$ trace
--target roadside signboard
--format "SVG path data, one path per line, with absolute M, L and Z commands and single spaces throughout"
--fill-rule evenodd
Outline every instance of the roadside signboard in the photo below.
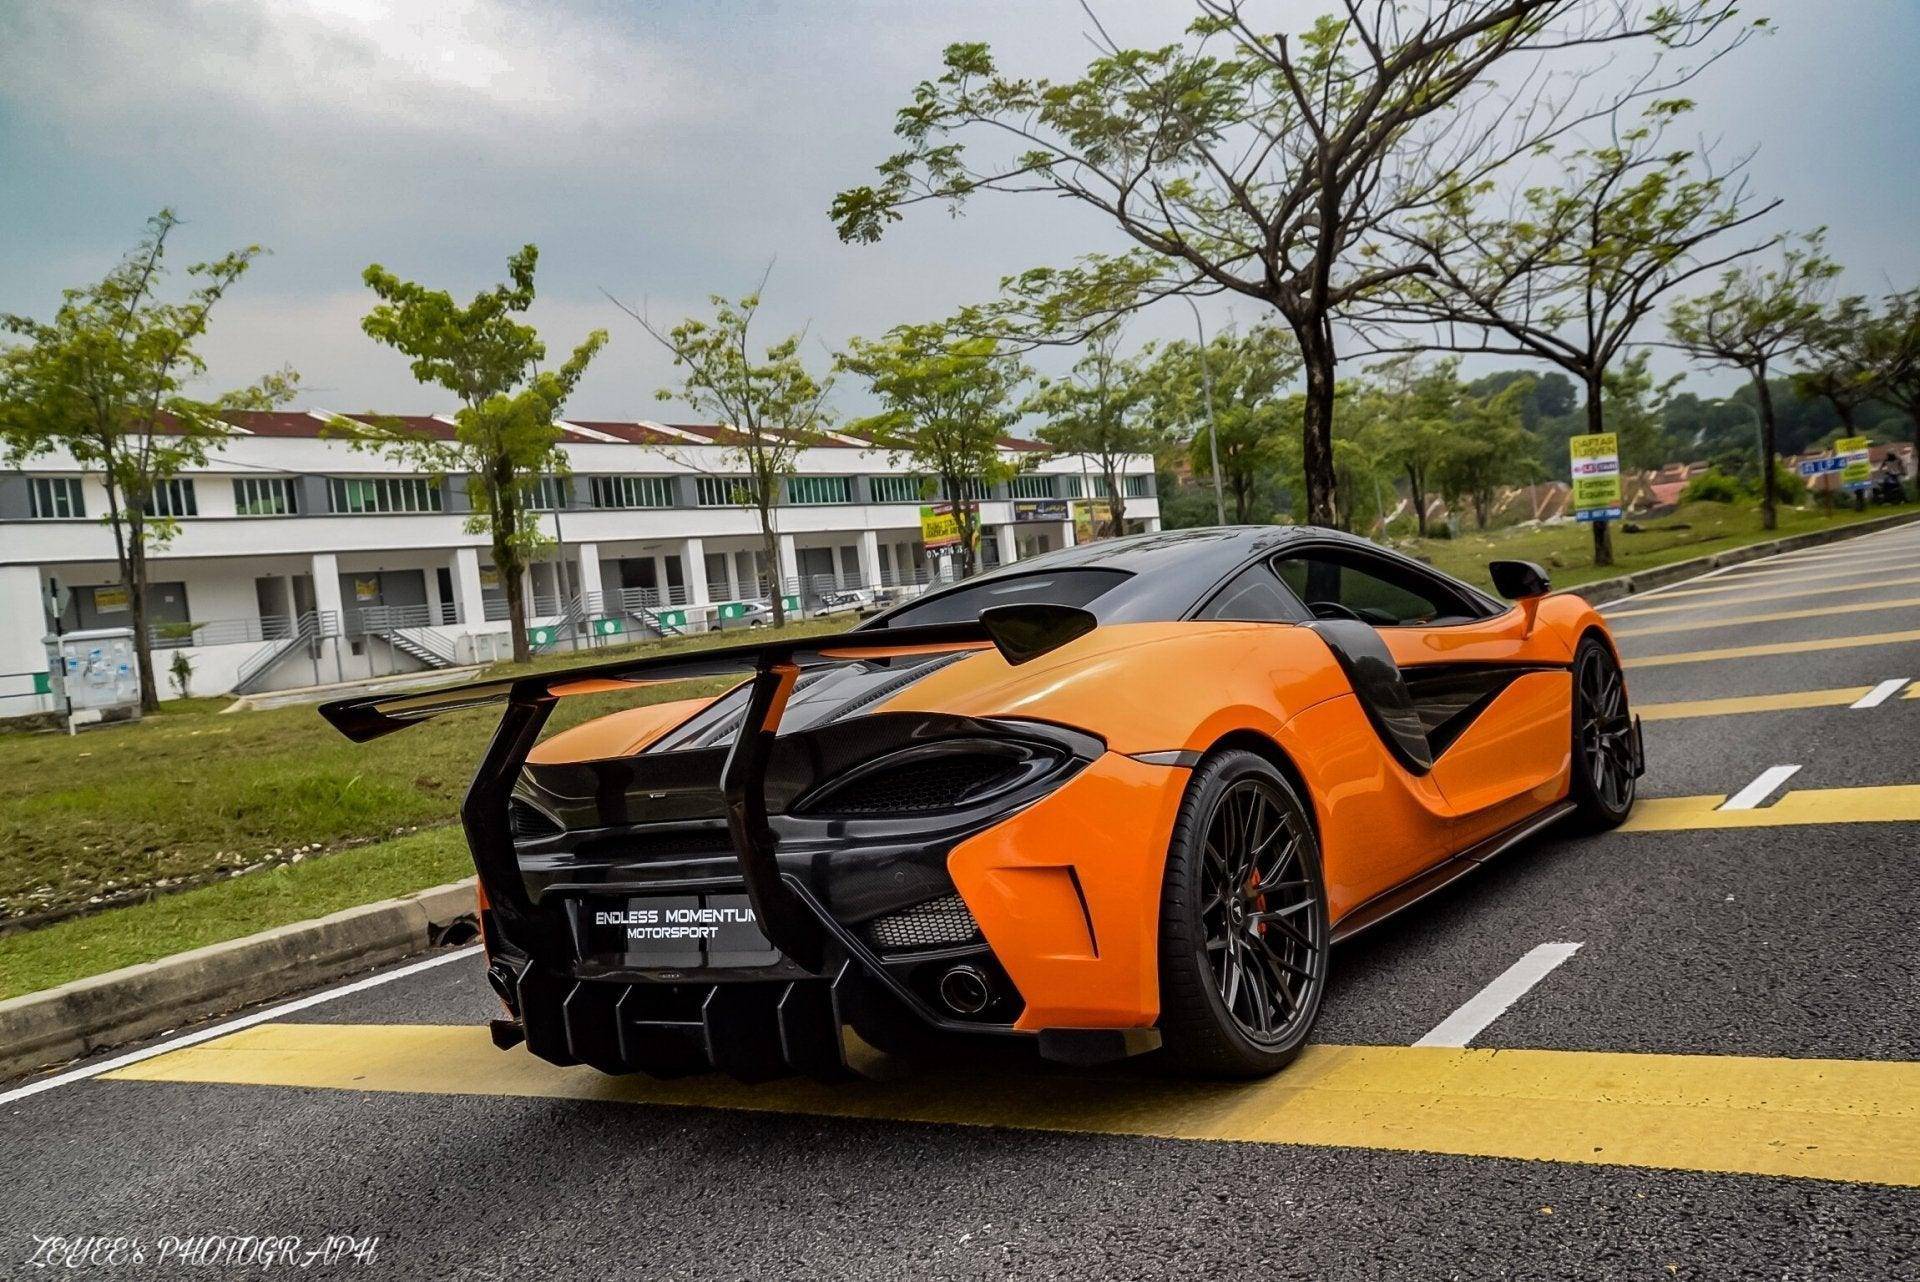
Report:
M 1834 441 L 1834 455 L 1841 462 L 1840 483 L 1849 490 L 1866 490 L 1872 487 L 1872 473 L 1868 440 L 1864 437 L 1849 437 Z
M 1076 501 L 1073 505 L 1073 513 L 1076 543 L 1085 543 L 1116 535 L 1120 532 L 1114 528 L 1112 505 L 1107 499 L 1085 499 Z
M 1797 470 L 1802 476 L 1813 477 L 1841 471 L 1846 465 L 1846 459 L 1835 456 L 1802 460 L 1797 466 Z
M 960 542 L 959 526 L 950 503 L 935 504 L 919 508 L 920 515 L 921 543 L 929 549 L 957 546 Z
M 1617 433 L 1597 433 L 1573 436 L 1569 442 L 1573 498 L 1576 519 L 1583 521 L 1613 520 L 1622 516 L 1622 487 L 1619 462 Z
M 1072 519 L 1071 509 L 1067 500 L 1052 499 L 1048 500 L 1015 500 L 1012 505 L 1012 518 L 1015 523 L 1040 522 L 1064 522 Z

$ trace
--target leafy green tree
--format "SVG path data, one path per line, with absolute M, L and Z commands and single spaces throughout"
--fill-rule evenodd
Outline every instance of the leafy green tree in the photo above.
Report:
M 1881 375 L 1872 355 L 1872 320 L 1865 300 L 1855 295 L 1834 301 L 1809 323 L 1803 369 L 1793 374 L 1793 389 L 1805 398 L 1820 398 L 1833 408 L 1847 436 L 1853 435 L 1859 409 L 1879 397 L 1883 389 Z
M 1373 366 L 1369 383 L 1355 390 L 1354 410 L 1369 419 L 1381 461 L 1398 470 L 1406 481 L 1418 537 L 1428 535 L 1428 516 L 1441 468 L 1453 449 L 1463 391 L 1457 377 L 1458 359 L 1423 364 L 1408 355 Z
M 1001 456 L 1001 441 L 1021 415 L 1016 394 L 1032 372 L 993 338 L 959 333 L 950 322 L 898 326 L 877 340 L 853 339 L 838 361 L 840 368 L 865 378 L 884 411 L 848 425 L 898 457 L 907 457 L 921 471 L 940 480 L 950 501 L 958 530 L 963 574 L 972 575 L 978 563 L 979 503 L 985 488 L 1015 471 Z
M 1289 421 L 1283 414 L 1279 391 L 1297 376 L 1302 362 L 1291 336 L 1277 325 L 1262 323 L 1242 333 L 1228 331 L 1215 335 L 1206 345 L 1203 370 L 1199 342 L 1175 341 L 1158 350 L 1143 370 L 1157 421 L 1187 441 L 1189 463 L 1194 476 L 1212 479 L 1214 447 L 1217 443 L 1222 484 L 1232 498 L 1235 521 L 1242 524 L 1253 521 L 1263 485 L 1277 467 L 1281 438 Z M 1209 440 L 1206 382 L 1211 379 L 1213 442 Z
M 911 205 L 930 203 L 956 209 L 980 191 L 1066 197 L 1120 231 L 1137 248 L 1120 255 L 1092 254 L 1070 269 L 1032 271 L 1004 283 L 1000 319 L 1041 340 L 1090 329 L 1169 294 L 1237 293 L 1274 309 L 1291 330 L 1304 360 L 1302 456 L 1309 517 L 1334 520 L 1335 321 L 1376 291 L 1425 267 L 1395 258 L 1382 229 L 1456 188 L 1469 187 L 1588 116 L 1569 105 L 1582 79 L 1554 75 L 1550 67 L 1577 50 L 1645 39 L 1667 51 L 1706 42 L 1734 12 L 1724 0 L 1629 0 L 1599 6 L 1580 0 L 1432 0 L 1417 11 L 1396 3 L 1352 4 L 1292 34 L 1263 28 L 1238 0 L 1203 0 L 1184 41 L 1153 49 L 1122 48 L 1097 29 L 1097 55 L 1078 78 L 1058 81 L 1005 74 L 983 42 L 950 44 L 940 75 L 920 83 L 894 124 L 902 148 L 879 165 L 876 181 L 841 192 L 830 211 L 843 240 L 872 242 Z
M 144 708 L 154 710 L 159 702 L 147 622 L 148 557 L 176 535 L 177 522 L 154 511 L 154 494 L 184 470 L 205 465 L 210 450 L 232 433 L 221 416 L 234 410 L 270 408 L 291 398 L 298 377 L 289 369 L 267 376 L 251 387 L 207 398 L 189 395 L 186 389 L 206 371 L 195 346 L 207 331 L 213 310 L 262 251 L 254 245 L 186 269 L 193 284 L 182 302 L 162 301 L 168 243 L 180 220 L 165 208 L 148 221 L 145 238 L 99 282 L 66 291 L 51 321 L 16 315 L 0 316 L 0 330 L 19 340 L 0 350 L 0 440 L 9 463 L 55 451 L 66 452 L 83 472 L 98 473 L 104 486 L 120 581 L 128 601 Z
M 1407 277 L 1377 315 L 1388 322 L 1424 325 L 1432 337 L 1418 346 L 1539 358 L 1561 368 L 1584 388 L 1589 434 L 1610 430 L 1604 416 L 1606 379 L 1641 324 L 1668 293 L 1776 242 L 1771 240 L 1720 250 L 1721 239 L 1774 209 L 1778 201 L 1753 207 L 1736 167 L 1716 172 L 1704 153 L 1668 145 L 1665 133 L 1692 105 L 1679 99 L 1649 103 L 1643 120 L 1628 128 L 1615 127 L 1607 143 L 1573 149 L 1560 159 L 1557 181 L 1525 187 L 1512 206 L 1492 209 L 1485 189 L 1461 187 L 1447 194 L 1431 213 L 1398 234 L 1432 266 L 1431 274 Z M 1595 565 L 1613 564 L 1609 522 L 1592 522 Z
M 1044 416 L 1047 420 L 1037 434 L 1056 454 L 1083 456 L 1092 460 L 1106 491 L 1111 534 L 1125 533 L 1125 498 L 1122 467 L 1129 456 L 1153 452 L 1160 438 L 1152 421 L 1150 384 L 1138 364 L 1118 354 L 1119 330 L 1110 327 L 1093 335 L 1084 354 L 1065 378 L 1042 379 L 1022 410 Z
M 830 375 L 816 380 L 799 355 L 805 330 L 778 340 L 755 356 L 753 327 L 766 281 L 764 274 L 758 289 L 736 302 L 711 295 L 712 320 L 690 317 L 669 329 L 660 329 L 642 313 L 616 303 L 671 355 L 675 367 L 683 371 L 678 389 L 659 389 L 659 400 L 679 399 L 725 425 L 723 468 L 738 477 L 731 492 L 736 503 L 754 512 L 760 528 L 763 556 L 774 581 L 769 596 L 775 627 L 786 623 L 775 515 L 785 480 L 794 474 L 799 454 L 815 442 L 831 419 L 825 401 L 833 383 Z
M 1787 250 L 1778 266 L 1729 270 L 1714 291 L 1679 302 L 1669 314 L 1668 332 L 1673 344 L 1707 365 L 1743 370 L 1750 377 L 1758 403 L 1760 427 L 1759 462 L 1763 528 L 1776 529 L 1776 420 L 1768 370 L 1803 351 L 1820 320 L 1822 294 L 1841 269 L 1823 254 L 1823 236 L 1818 231 L 1805 237 L 1801 247 Z
M 1452 406 L 1445 446 L 1438 465 L 1438 480 L 1451 508 L 1457 511 L 1463 497 L 1472 508 L 1477 529 L 1487 529 L 1497 493 L 1502 487 L 1534 480 L 1539 470 L 1535 459 L 1536 441 L 1525 425 L 1521 408 L 1533 391 L 1527 382 L 1515 382 L 1494 393 L 1478 396 L 1463 392 Z
M 529 243 L 509 258 L 509 282 L 480 292 L 463 307 L 446 292 L 401 279 L 377 263 L 366 268 L 362 279 L 380 300 L 361 321 L 367 336 L 408 356 L 416 380 L 446 389 L 460 399 L 452 440 L 429 436 L 392 419 L 335 420 L 333 432 L 404 467 L 424 472 L 438 483 L 450 475 L 465 475 L 472 506 L 467 531 L 490 535 L 491 554 L 507 598 L 515 663 L 530 660 L 523 584 L 527 566 L 547 541 L 532 510 L 532 489 L 543 476 L 568 473 L 557 415 L 609 335 L 595 329 L 557 369 L 541 370 L 547 349 L 534 328 L 516 319 L 534 304 L 537 248 Z
M 1916 470 L 1920 472 L 1920 287 L 1889 296 L 1870 324 L 1865 351 L 1873 364 L 1883 400 L 1903 412 L 1909 419 L 1915 452 Z

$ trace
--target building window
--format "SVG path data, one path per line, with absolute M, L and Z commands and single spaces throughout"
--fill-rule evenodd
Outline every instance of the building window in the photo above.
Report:
M 1077 499 L 1083 497 L 1084 491 L 1081 476 L 1076 474 L 1065 474 L 1057 477 L 1060 488 L 1060 497 L 1071 499 Z
M 567 478 L 549 475 L 544 475 L 523 486 L 523 503 L 531 511 L 551 511 L 567 507 L 570 487 Z
M 1150 474 L 1126 475 L 1123 482 L 1125 496 L 1132 498 L 1145 498 L 1152 497 L 1154 493 L 1153 478 Z
M 76 477 L 33 477 L 30 492 L 30 515 L 36 519 L 62 519 L 85 518 L 85 510 L 80 479 Z
M 701 476 L 697 478 L 697 502 L 700 507 L 719 507 L 745 505 L 750 499 L 752 488 L 748 477 Z
M 881 503 L 916 503 L 921 500 L 925 487 L 924 479 L 914 476 L 878 475 L 869 478 L 869 491 L 872 502 Z
M 787 502 L 796 505 L 844 504 L 852 501 L 851 477 L 794 476 L 787 479 Z
M 422 477 L 393 477 L 389 478 L 330 478 L 328 482 L 330 511 L 337 514 L 436 513 L 442 510 L 443 499 L 439 486 Z
M 667 508 L 675 505 L 674 478 L 659 476 L 595 476 L 590 479 L 591 501 L 594 508 Z
M 176 518 L 197 516 L 197 499 L 192 479 L 173 478 L 157 482 L 143 507 L 147 517 Z
M 1044 475 L 1020 475 L 1010 479 L 1008 483 L 1009 497 L 1015 499 L 1045 499 L 1053 497 L 1052 477 Z
M 291 478 L 275 477 L 237 478 L 233 481 L 235 513 L 241 516 L 280 516 L 297 514 L 297 486 Z

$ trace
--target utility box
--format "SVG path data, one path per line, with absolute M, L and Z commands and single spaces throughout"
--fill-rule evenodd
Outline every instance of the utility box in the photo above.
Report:
M 82 630 L 44 637 L 50 677 L 50 692 L 59 711 L 71 709 L 77 722 L 139 717 L 141 695 L 132 629 L 125 627 Z

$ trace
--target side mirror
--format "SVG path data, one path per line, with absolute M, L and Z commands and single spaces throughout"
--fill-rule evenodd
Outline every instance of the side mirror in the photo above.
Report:
M 1496 591 L 1506 599 L 1518 601 L 1544 596 L 1552 590 L 1548 573 L 1536 563 L 1514 560 L 1497 560 L 1489 563 L 1489 572 Z

